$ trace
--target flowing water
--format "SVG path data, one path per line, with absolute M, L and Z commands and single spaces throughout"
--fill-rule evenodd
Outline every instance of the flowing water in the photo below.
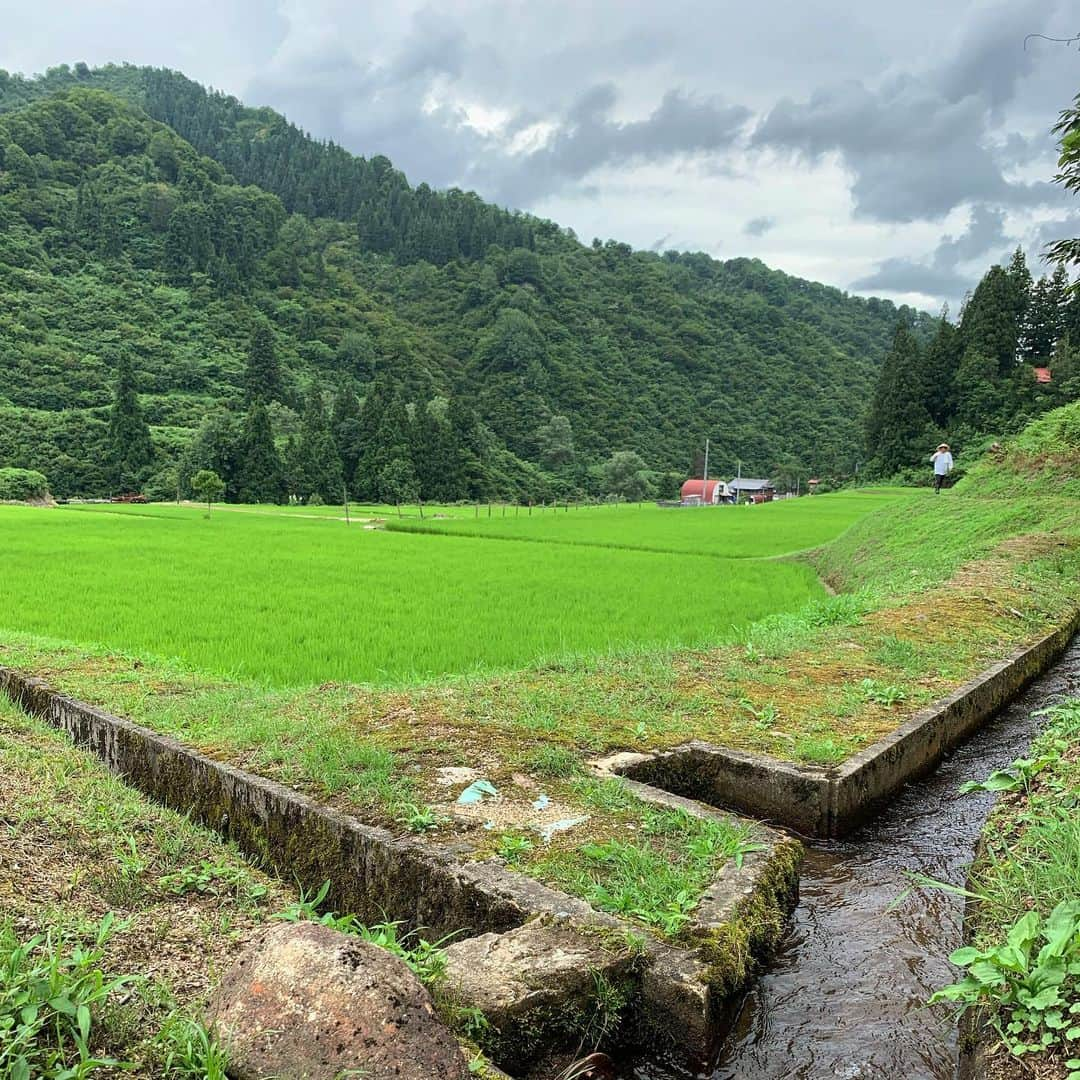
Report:
M 958 795 L 962 782 L 981 778 L 1024 753 L 1042 721 L 1032 713 L 1080 692 L 1080 637 L 1059 662 L 925 779 L 912 784 L 873 822 L 842 841 L 809 844 L 802 873 L 800 902 L 787 935 L 766 971 L 747 994 L 733 1030 L 713 1071 L 701 1075 L 707 1080 L 951 1080 L 956 1066 L 956 1032 L 947 1019 L 923 1006 L 932 991 L 956 976 L 946 958 L 959 944 L 963 900 L 939 889 L 911 888 L 911 873 L 962 886 L 974 847 L 993 801 L 991 795 Z M 624 1065 L 619 1080 L 686 1080 L 686 1075 L 653 1063 Z

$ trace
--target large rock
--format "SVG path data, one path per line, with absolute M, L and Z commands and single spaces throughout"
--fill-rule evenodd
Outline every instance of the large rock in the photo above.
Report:
M 267 929 L 227 973 L 210 1006 L 209 1019 L 229 1052 L 229 1074 L 239 1080 L 334 1080 L 343 1073 L 378 1080 L 462 1080 L 469 1072 L 458 1042 L 438 1017 L 428 992 L 403 962 L 380 948 L 317 923 L 280 924 Z

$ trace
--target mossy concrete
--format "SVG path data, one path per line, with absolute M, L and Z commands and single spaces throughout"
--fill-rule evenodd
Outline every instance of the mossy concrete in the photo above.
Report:
M 761 848 L 727 863 L 703 899 L 697 916 L 674 943 L 644 935 L 638 927 L 508 868 L 500 860 L 462 861 L 458 852 L 432 841 L 392 834 L 274 782 L 213 759 L 163 735 L 52 690 L 45 682 L 13 669 L 0 667 L 0 688 L 30 712 L 69 734 L 76 744 L 93 752 L 131 786 L 220 833 L 267 867 L 313 891 L 330 880 L 329 905 L 369 923 L 392 919 L 431 937 L 510 934 L 537 917 L 623 942 L 636 941 L 634 964 L 617 959 L 611 971 L 627 1001 L 619 1016 L 618 1038 L 671 1049 L 693 1065 L 706 1062 L 717 1044 L 733 993 L 749 979 L 762 952 L 772 944 L 795 900 L 800 844 L 763 826 L 754 826 Z M 706 817 L 718 816 L 711 807 L 629 780 L 632 790 L 647 801 Z
M 867 820 L 907 783 L 932 771 L 947 753 L 968 738 L 1021 690 L 1057 661 L 1080 626 L 1079 608 L 1067 620 L 1032 644 L 1021 648 L 941 700 L 918 712 L 894 731 L 839 766 L 827 767 L 794 764 L 694 740 L 664 752 L 645 754 L 617 754 L 593 764 L 600 771 L 626 777 L 717 806 L 727 807 L 786 827 L 811 838 L 833 838 L 843 836 Z

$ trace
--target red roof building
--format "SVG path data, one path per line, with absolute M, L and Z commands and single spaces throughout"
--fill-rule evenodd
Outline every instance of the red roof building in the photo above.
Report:
M 682 486 L 680 494 L 682 502 L 699 502 L 703 504 L 717 504 L 728 495 L 727 485 L 719 480 L 688 479 Z
M 1036 381 L 1041 384 L 1048 384 L 1052 382 L 1052 373 L 1050 369 L 1045 367 L 1037 367 L 1033 368 Z

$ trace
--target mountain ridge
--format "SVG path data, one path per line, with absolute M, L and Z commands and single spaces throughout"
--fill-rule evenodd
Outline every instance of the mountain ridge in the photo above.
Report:
M 495 441 L 526 467 L 494 484 L 596 488 L 599 464 L 615 450 L 636 450 L 653 470 L 686 473 L 706 435 L 722 471 L 740 459 L 757 471 L 848 472 L 858 454 L 860 416 L 898 318 L 919 326 L 926 316 L 771 270 L 756 260 L 717 261 L 703 254 L 637 252 L 617 242 L 587 246 L 553 223 L 492 207 L 472 194 L 411 187 L 386 159 L 362 159 L 311 139 L 270 109 L 253 109 L 165 70 L 118 66 L 80 74 L 78 65 L 32 80 L 0 73 L 0 211 L 6 224 L 0 264 L 7 313 L 31 309 L 32 354 L 9 320 L 0 320 L 0 397 L 11 431 L 0 440 L 0 461 L 68 474 L 72 438 L 96 443 L 119 351 L 131 354 L 163 464 L 175 462 L 208 410 L 240 401 L 246 339 L 261 320 L 270 324 L 292 392 L 273 417 L 278 442 L 299 430 L 300 401 L 311 382 L 348 383 L 362 398 L 376 377 L 394 382 L 414 408 L 440 398 L 470 400 Z M 186 95 L 201 104 L 185 121 L 234 168 L 204 153 L 142 107 L 140 95 L 163 114 Z M 575 444 L 573 466 L 545 463 L 539 432 L 565 415 Z M 350 160 L 377 180 L 364 190 L 332 190 Z M 292 201 L 318 197 L 340 217 L 290 213 L 276 187 Z M 85 470 L 58 486 L 64 494 L 101 492 L 102 479 Z M 320 161 L 306 189 L 301 171 L 281 168 L 291 160 Z M 87 298 L 101 319 L 74 318 Z M 110 321 L 136 330 L 123 341 Z

